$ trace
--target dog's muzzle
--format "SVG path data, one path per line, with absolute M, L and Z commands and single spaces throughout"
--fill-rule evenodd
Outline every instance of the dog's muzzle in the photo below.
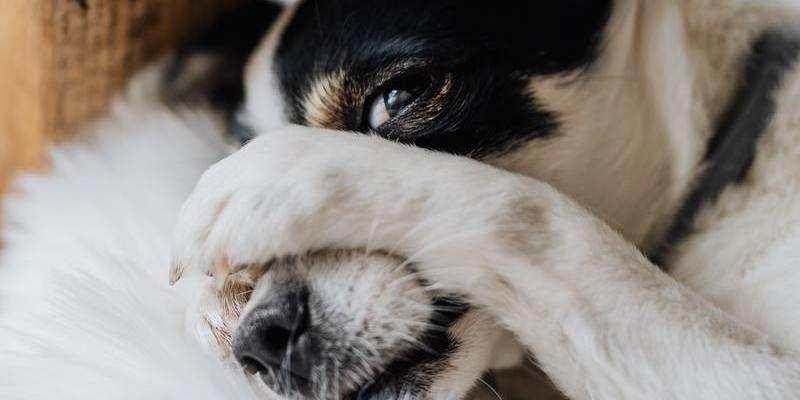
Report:
M 466 307 L 440 298 L 429 290 L 425 282 L 418 279 L 415 271 L 402 260 L 382 254 L 347 253 L 340 252 L 333 255 L 300 257 L 270 265 L 260 280 L 233 335 L 232 351 L 239 364 L 250 373 L 257 374 L 269 388 L 280 395 L 293 398 L 342 399 L 396 398 L 393 394 L 424 386 L 422 382 L 430 381 L 431 365 L 439 365 L 451 352 L 452 340 L 448 328 L 466 312 Z

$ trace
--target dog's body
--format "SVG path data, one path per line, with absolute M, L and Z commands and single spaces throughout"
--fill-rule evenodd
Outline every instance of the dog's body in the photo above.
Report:
M 577 11 L 544 5 L 541 14 L 577 18 L 588 32 L 553 30 L 575 48 L 565 53 L 537 42 L 544 57 L 491 59 L 514 80 L 504 81 L 482 65 L 483 53 L 420 81 L 418 72 L 442 61 L 406 56 L 415 73 L 394 79 L 406 65 L 383 52 L 367 58 L 384 60 L 367 71 L 383 70 L 376 103 L 352 55 L 339 58 L 322 44 L 313 49 L 309 35 L 344 44 L 335 27 L 350 20 L 322 23 L 319 16 L 335 13 L 314 1 L 285 11 L 248 66 L 244 120 L 263 135 L 206 172 L 180 214 L 173 252 L 173 290 L 157 289 L 190 310 L 187 326 L 201 341 L 259 372 L 267 385 L 284 394 L 303 392 L 319 397 L 414 398 L 463 398 L 486 370 L 517 365 L 525 348 L 564 394 L 573 399 L 655 398 L 787 399 L 800 397 L 800 329 L 797 261 L 800 254 L 800 66 L 796 60 L 786 67 L 774 92 L 776 106 L 745 178 L 731 185 L 696 217 L 693 230 L 665 255 L 661 271 L 639 252 L 658 249 L 698 177 L 715 128 L 733 99 L 753 45 L 767 33 L 795 39 L 800 3 L 782 2 L 688 0 L 683 2 L 619 0 Z M 27 332 L 51 328 L 38 314 L 61 296 L 35 284 L 54 269 L 24 270 L 64 262 L 110 283 L 118 277 L 91 264 L 107 265 L 96 232 L 134 232 L 108 238 L 114 260 L 157 273 L 166 256 L 165 243 L 170 219 L 193 177 L 205 167 L 179 142 L 173 147 L 186 156 L 187 173 L 147 176 L 161 183 L 152 199 L 136 189 L 134 205 L 144 213 L 128 224 L 108 218 L 131 198 L 118 196 L 120 188 L 139 181 L 134 176 L 85 190 L 74 186 L 91 167 L 57 159 L 53 176 L 26 179 L 28 200 L 7 204 L 2 287 L 4 320 Z M 287 327 L 285 357 L 276 366 L 254 342 L 275 336 L 275 326 Z M 357 18 L 375 14 L 366 3 L 343 1 L 344 13 L 381 43 L 383 30 Z M 97 222 L 71 241 L 51 227 L 75 227 L 87 204 L 97 204 Z M 14 394 L 23 399 L 29 372 L 20 361 L 0 361 L 0 370 L 16 367 Z M 198 360 L 178 352 L 166 361 L 149 362 L 171 373 Z M 55 211 L 59 198 L 80 198 L 85 192 L 93 194 L 70 212 Z M 76 152 L 117 153 L 115 138 Z M 92 162 L 136 171 L 139 162 L 92 158 Z M 107 331 L 134 343 L 153 329 L 119 331 Z M 529 383 L 502 394 L 526 399 L 539 389 Z M 477 161 L 394 143 L 377 136 L 481 159 Z M 225 154 L 225 145 L 219 140 L 201 152 L 206 160 Z M 472 307 L 441 306 L 440 298 L 454 295 Z M 97 350 L 65 351 L 61 365 Z M 393 114 L 391 105 L 410 92 L 411 103 Z M 44 335 L 45 350 L 71 347 Z M 430 324 L 447 324 L 448 334 L 443 343 Z M 197 143 L 184 126 L 175 126 L 185 144 Z M 490 87 L 480 95 L 449 101 L 477 87 Z M 365 122 L 373 136 L 345 134 L 339 130 L 359 130 Z M 102 312 L 78 314 L 93 324 L 108 314 Z M 101 335 L 96 344 L 114 350 L 116 341 Z M 110 118 L 130 127 L 142 122 L 117 115 Z M 221 394 L 232 386 L 216 375 L 216 390 Z M 14 348 L 31 351 L 31 345 L 15 337 Z M 155 114 L 155 110 L 128 105 L 130 112 Z M 503 134 L 488 140 L 481 135 L 495 127 Z M 452 4 L 444 10 L 474 15 Z M 9 295 L 14 287 L 35 296 Z M 156 258 L 138 260 L 151 247 Z M 400 85 L 384 97 L 387 82 Z M 249 298 L 238 296 L 249 287 L 255 290 Z M 89 371 L 99 357 L 87 356 Z M 282 126 L 288 121 L 316 127 Z M 161 115 L 158 125 L 177 120 Z M 149 240 L 129 247 L 132 238 Z M 496 322 L 517 337 L 511 340 Z M 449 109 L 467 110 L 453 117 Z

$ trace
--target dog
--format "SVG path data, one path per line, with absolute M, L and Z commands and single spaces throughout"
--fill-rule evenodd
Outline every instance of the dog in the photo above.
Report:
M 179 212 L 172 241 L 169 297 L 187 314 L 182 328 L 224 361 L 219 375 L 200 368 L 218 394 L 231 383 L 256 388 L 239 396 L 302 398 L 410 398 L 455 399 L 471 396 L 490 370 L 541 368 L 558 393 L 572 399 L 704 398 L 789 399 L 800 396 L 795 284 L 800 280 L 793 267 L 800 241 L 796 134 L 800 133 L 800 67 L 798 62 L 800 2 L 743 0 L 510 2 L 495 6 L 470 1 L 306 1 L 286 6 L 246 66 L 244 101 L 235 118 L 248 143 L 206 171 Z M 4 236 L 13 260 L 28 260 L 52 237 L 17 234 Z M 527 377 L 498 391 L 503 398 L 537 398 L 548 383 Z M 21 227 L 36 205 L 12 204 L 10 215 Z M 34 181 L 28 185 L 44 211 L 56 208 Z M 174 222 L 161 211 L 148 218 L 160 226 Z M 171 189 L 170 211 L 186 192 Z M 190 186 L 201 166 L 196 166 L 180 184 Z M 217 141 L 210 153 L 223 156 L 225 147 Z M 193 365 L 163 356 L 173 365 Z

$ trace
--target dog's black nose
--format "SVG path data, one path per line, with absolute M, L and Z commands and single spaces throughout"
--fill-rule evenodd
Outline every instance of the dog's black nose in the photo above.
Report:
M 279 293 L 274 293 L 264 302 L 251 311 L 241 322 L 236 332 L 233 343 L 233 351 L 236 358 L 242 366 L 268 376 L 271 372 L 275 376 L 289 376 L 292 381 L 292 386 L 302 391 L 308 387 L 313 359 L 313 345 L 311 335 L 309 331 L 310 315 L 308 304 L 308 290 L 304 288 L 283 291 Z

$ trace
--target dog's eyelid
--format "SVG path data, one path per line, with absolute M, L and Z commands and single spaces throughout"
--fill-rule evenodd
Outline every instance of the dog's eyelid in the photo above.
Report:
M 415 70 L 405 71 L 385 80 L 374 88 L 364 100 L 362 115 L 363 113 L 362 129 L 365 131 L 372 131 L 389 121 L 395 116 L 401 114 L 419 100 L 437 81 L 436 77 L 430 70 Z M 392 116 L 388 109 L 382 110 L 384 100 L 388 94 L 395 91 L 402 93 L 408 93 L 410 96 L 405 96 L 406 104 L 401 107 L 401 111 Z

